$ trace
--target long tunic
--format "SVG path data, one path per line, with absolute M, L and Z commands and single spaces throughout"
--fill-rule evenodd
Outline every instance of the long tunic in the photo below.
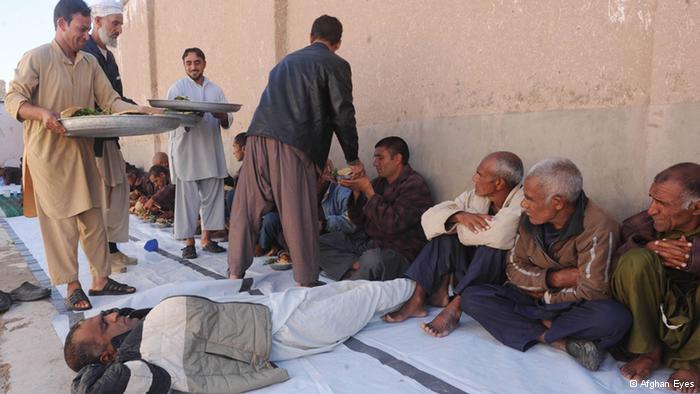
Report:
M 33 197 L 37 199 L 46 215 L 55 219 L 67 218 L 100 206 L 102 182 L 95 163 L 92 138 L 65 137 L 47 130 L 39 120 L 25 120 L 24 125 L 24 164 L 25 216 L 35 216 L 36 212 Z M 26 102 L 58 113 L 71 106 L 94 108 L 95 103 L 114 112 L 135 108 L 135 106 L 121 101 L 94 57 L 84 52 L 78 52 L 73 63 L 63 52 L 55 40 L 25 53 L 19 63 L 5 99 L 8 112 L 17 120 L 23 121 L 19 115 L 20 106 Z
M 172 175 L 184 181 L 194 181 L 209 178 L 226 178 L 227 170 L 220 128 L 220 122 L 210 113 L 205 113 L 203 118 L 195 127 L 190 127 L 188 132 L 183 126 L 170 133 L 170 147 Z M 179 80 L 172 85 L 167 94 L 168 99 L 173 99 L 178 96 L 187 96 L 190 101 L 225 103 L 227 100 L 221 88 L 206 78 L 201 86 L 188 77 Z M 233 117 L 229 112 L 228 121 L 230 127 Z

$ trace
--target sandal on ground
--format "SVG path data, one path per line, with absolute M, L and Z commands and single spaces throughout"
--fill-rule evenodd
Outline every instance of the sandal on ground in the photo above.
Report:
M 211 241 L 201 248 L 203 249 L 201 250 L 206 251 L 212 253 L 221 253 L 226 252 L 226 249 L 220 246 L 217 242 L 213 241 Z
M 187 259 L 193 259 L 197 257 L 196 249 L 194 245 L 188 245 L 181 249 L 182 251 L 182 258 Z
M 50 296 L 51 292 L 51 289 L 37 286 L 27 281 L 26 281 L 15 289 L 10 292 L 13 301 L 33 301 L 41 299 Z
M 68 311 L 83 311 L 93 308 L 88 298 L 83 289 L 79 288 L 75 290 L 70 296 L 63 301 Z M 87 302 L 88 306 L 86 307 L 77 307 L 76 305 L 83 301 Z
M 11 306 L 13 301 L 11 295 L 5 292 L 1 291 L 0 292 L 0 313 L 3 313 L 10 309 Z
M 136 290 L 135 288 L 118 282 L 110 278 L 108 278 L 106 283 L 102 290 L 96 290 L 90 289 L 88 293 L 91 296 L 120 295 L 133 294 Z

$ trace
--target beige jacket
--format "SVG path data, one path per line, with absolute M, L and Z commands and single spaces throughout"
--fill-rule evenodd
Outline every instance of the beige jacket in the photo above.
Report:
M 102 181 L 96 165 L 92 138 L 67 137 L 53 133 L 44 128 L 41 121 L 20 119 L 18 111 L 22 104 L 27 102 L 58 113 L 67 108 L 74 106 L 94 108 L 96 102 L 100 107 L 116 112 L 137 107 L 122 101 L 119 95 L 112 87 L 96 58 L 80 50 L 73 63 L 66 57 L 56 42 L 56 40 L 29 51 L 20 60 L 5 99 L 6 110 L 16 119 L 24 122 L 24 172 L 23 176 L 25 200 L 25 216 L 35 216 L 35 197 L 46 215 L 54 219 L 67 218 L 101 205 Z
M 422 215 L 421 221 L 423 229 L 428 240 L 444 234 L 457 234 L 461 243 L 467 246 L 486 246 L 506 250 L 512 248 L 522 211 L 520 204 L 523 199 L 522 185 L 517 185 L 508 195 L 501 210 L 495 215 L 490 223 L 490 229 L 484 232 L 474 233 L 461 224 L 456 224 L 446 229 L 447 219 L 456 213 L 461 212 L 484 214 L 488 213 L 491 202 L 488 198 L 477 196 L 474 190 L 464 192 L 453 201 L 444 201 L 431 208 Z
M 619 227 L 617 222 L 604 210 L 582 195 L 577 202 L 577 209 L 562 230 L 559 237 L 546 252 L 544 246 L 542 225 L 533 225 L 525 215 L 522 219 L 514 247 L 508 254 L 506 262 L 506 275 L 512 284 L 523 290 L 531 292 L 544 292 L 543 301 L 549 304 L 581 300 L 593 300 L 610 298 L 609 284 L 612 252 L 616 249 L 619 237 Z M 574 266 L 579 272 L 579 279 L 575 286 L 562 289 L 549 288 L 546 280 L 548 271 L 556 271 Z

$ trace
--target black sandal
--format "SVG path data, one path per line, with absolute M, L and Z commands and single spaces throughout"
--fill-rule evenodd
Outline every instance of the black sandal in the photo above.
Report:
M 92 306 L 87 296 L 82 288 L 77 288 L 79 289 L 74 290 L 70 296 L 63 301 L 68 311 L 83 311 L 88 310 L 92 308 Z M 83 301 L 87 302 L 88 306 L 86 307 L 77 307 L 76 305 Z
M 94 290 L 90 289 L 88 293 L 91 296 L 120 295 L 133 294 L 136 290 L 135 288 L 118 282 L 110 278 L 108 278 L 106 283 L 102 290 Z

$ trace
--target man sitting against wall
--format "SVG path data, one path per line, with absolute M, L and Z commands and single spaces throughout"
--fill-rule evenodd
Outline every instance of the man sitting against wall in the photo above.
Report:
M 429 335 L 445 336 L 456 326 L 461 315 L 460 295 L 467 286 L 478 283 L 502 284 L 505 279 L 505 255 L 513 246 L 521 214 L 523 166 L 521 159 L 512 152 L 493 152 L 482 159 L 472 178 L 474 189 L 465 191 L 454 200 L 442 202 L 426 211 L 422 217 L 422 224 L 426 237 L 430 240 L 403 276 L 416 281 L 416 288 L 411 298 L 399 311 L 383 316 L 386 322 L 399 322 L 411 317 L 425 317 L 428 313 L 424 304 L 446 308 L 433 321 L 421 326 Z M 454 289 L 455 297 L 450 301 L 448 291 L 450 279 L 454 275 L 457 284 Z
M 509 281 L 506 285 L 480 284 L 465 288 L 461 298 L 462 308 L 497 339 L 509 347 L 524 351 L 538 343 L 548 344 L 573 356 L 580 364 L 591 370 L 597 370 L 604 357 L 604 351 L 617 343 L 624 337 L 631 323 L 631 315 L 625 307 L 610 298 L 609 282 L 611 257 L 618 239 L 618 224 L 610 215 L 587 198 L 582 189 L 582 177 L 577 167 L 569 159 L 549 158 L 536 164 L 525 179 L 523 207 L 526 214 L 520 223 L 514 247 L 507 256 L 506 273 Z
M 619 259 L 611 282 L 612 295 L 631 310 L 633 319 L 632 327 L 626 345 L 627 350 L 637 356 L 621 367 L 621 372 L 625 378 L 632 380 L 643 380 L 662 365 L 675 370 L 668 379 L 669 388 L 679 392 L 699 392 L 700 386 L 700 163 L 679 163 L 666 169 L 656 176 L 650 188 L 651 203 L 648 209 L 625 220 L 622 227 L 622 244 L 615 254 Z
M 169 170 L 165 167 L 159 165 L 155 165 L 150 168 L 148 176 L 150 182 L 155 185 L 155 192 L 144 204 L 144 208 L 149 211 L 156 214 L 163 219 L 171 219 L 174 217 L 175 201 L 175 185 L 169 182 L 170 177 Z
M 338 183 L 353 190 L 349 203 L 349 217 L 359 230 L 351 235 L 338 231 L 320 236 L 321 267 L 327 276 L 335 280 L 348 279 L 389 280 L 401 276 L 425 244 L 426 240 L 420 225 L 421 216 L 433 203 L 430 190 L 422 176 L 409 166 L 409 150 L 405 141 L 399 137 L 393 136 L 382 139 L 375 145 L 374 162 L 378 177 L 371 181 L 366 175 L 352 180 L 342 180 Z

